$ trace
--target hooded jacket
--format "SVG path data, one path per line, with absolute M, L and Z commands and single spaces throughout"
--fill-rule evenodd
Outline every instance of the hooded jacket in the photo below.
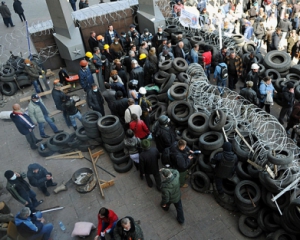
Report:
M 163 179 L 161 184 L 161 188 L 162 198 L 161 205 L 164 205 L 168 203 L 176 203 L 180 200 L 181 196 L 180 186 L 179 177 L 179 172 L 175 169 L 168 169 L 171 171 L 172 175 L 168 178 Z
M 25 219 L 20 218 L 19 215 L 21 213 L 18 213 L 15 218 L 15 224 L 17 228 L 18 231 L 22 237 L 28 238 L 38 233 L 42 230 L 43 226 L 43 222 L 42 224 L 39 220 L 38 221 L 35 215 L 32 215 Z
M 41 108 L 38 104 L 36 104 L 31 100 L 28 106 L 28 112 L 29 116 L 35 124 L 38 123 L 45 123 L 46 121 L 43 112 Z M 41 98 L 39 98 L 40 102 L 40 104 L 43 104 L 47 112 L 49 113 L 49 112 L 43 102 Z
M 135 154 L 139 152 L 139 151 L 138 147 L 139 148 L 141 144 L 141 140 L 138 138 L 134 136 L 131 138 L 125 138 L 124 141 L 125 151 L 128 151 L 129 155 Z
M 215 173 L 216 177 L 221 178 L 227 178 L 232 176 L 235 171 L 236 166 L 238 161 L 237 157 L 235 153 L 231 151 L 224 151 L 222 152 L 217 154 L 212 158 L 211 162 L 212 164 L 216 164 L 215 171 Z
M 27 177 L 29 181 L 30 184 L 35 187 L 45 186 L 45 184 L 47 180 L 46 175 L 48 175 L 52 176 L 52 174 L 45 169 L 45 168 L 38 164 L 37 163 L 33 163 L 28 166 Z M 40 170 L 36 173 L 33 173 L 33 169 L 34 171 L 35 169 L 39 169 Z
M 141 239 L 139 240 L 144 240 L 142 229 L 141 230 L 140 226 L 135 223 L 133 218 L 128 216 L 125 217 L 128 218 L 129 218 L 131 226 L 130 230 L 129 231 L 125 231 L 122 226 L 121 223 L 122 218 L 118 221 L 114 230 L 114 239 L 117 240 L 136 240 Z
M 154 134 L 157 148 L 160 153 L 162 153 L 164 149 L 170 147 L 176 140 L 176 134 L 173 128 L 169 126 L 162 126 L 157 123 L 157 127 L 154 130 Z
M 177 142 L 176 142 L 171 146 L 170 153 L 170 157 L 172 165 L 172 166 L 180 172 L 184 172 L 185 171 L 192 165 L 192 161 L 188 158 L 190 154 L 189 151 L 190 151 L 189 147 L 185 146 L 187 147 L 183 150 L 180 150 L 177 145 Z
M 25 204 L 27 200 L 24 198 L 28 198 L 28 191 L 30 191 L 30 187 L 28 183 L 24 180 L 22 176 L 21 176 L 19 177 L 18 177 L 14 180 L 8 180 L 7 183 L 6 188 L 9 193 L 18 201 L 23 204 Z
M 159 174 L 159 170 L 158 159 L 160 158 L 160 154 L 157 149 L 158 148 L 152 147 L 144 151 L 139 154 L 140 173 L 141 175 L 146 174 Z

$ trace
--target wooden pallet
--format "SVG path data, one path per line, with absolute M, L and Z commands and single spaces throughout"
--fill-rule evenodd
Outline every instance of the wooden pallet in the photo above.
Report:
M 50 156 L 45 158 L 46 160 L 53 159 L 72 159 L 77 158 L 81 159 L 84 158 L 84 157 L 81 151 L 74 151 L 76 152 L 72 152 L 58 155 Z

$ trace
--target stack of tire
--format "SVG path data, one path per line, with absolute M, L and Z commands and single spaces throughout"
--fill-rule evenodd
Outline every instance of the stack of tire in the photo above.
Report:
M 185 59 L 178 57 L 173 60 L 169 59 L 162 62 L 161 63 L 160 61 L 158 66 L 160 70 L 165 71 L 169 73 L 178 74 L 181 72 L 185 72 L 187 70 L 188 66 L 188 64 Z M 168 88 L 167 89 L 168 91 Z
M 290 67 L 291 63 L 291 59 L 289 54 L 285 52 L 276 50 L 274 50 L 267 53 L 264 58 L 264 65 L 266 69 L 265 74 L 267 76 L 271 77 L 271 79 L 277 79 L 286 77 L 286 76 L 289 72 Z
M 124 141 L 125 135 L 123 127 L 120 122 L 118 117 L 112 115 L 108 115 L 99 119 L 97 124 L 98 128 L 101 133 L 103 143 L 106 150 L 108 152 L 114 168 L 116 172 L 123 173 L 127 172 L 133 167 L 133 163 L 129 156 L 125 154 L 124 149 Z
M 87 140 L 93 140 L 99 143 L 98 145 L 101 145 L 102 143 L 101 134 L 99 130 L 98 129 L 98 124 L 97 126 L 98 120 L 102 117 L 101 113 L 100 113 L 96 111 L 87 111 L 82 117 L 82 124 L 86 135 L 89 139 Z

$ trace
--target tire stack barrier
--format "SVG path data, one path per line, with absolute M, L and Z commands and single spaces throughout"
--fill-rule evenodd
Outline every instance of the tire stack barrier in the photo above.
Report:
M 98 120 L 97 124 L 98 128 L 101 133 L 102 139 L 105 149 L 109 152 L 109 156 L 113 164 L 113 168 L 114 168 L 116 172 L 123 173 L 127 172 L 133 167 L 133 163 L 129 156 L 125 154 L 124 149 L 124 141 L 125 135 L 123 127 L 120 122 L 118 117 L 111 115 L 106 115 Z
M 264 65 L 266 68 L 265 76 L 269 76 L 273 79 L 284 78 L 289 72 L 290 67 L 291 63 L 291 59 L 289 54 L 285 52 L 276 50 L 274 50 L 267 53 L 264 58 Z
M 199 149 L 203 152 L 197 159 L 197 163 L 191 176 L 191 185 L 194 190 L 203 193 L 210 191 L 210 183 L 214 182 L 213 167 L 210 163 L 210 159 L 217 153 L 222 151 L 221 147 L 224 141 L 221 128 L 223 125 L 226 135 L 232 143 L 233 149 L 239 159 L 235 174 L 229 179 L 223 179 L 224 198 L 220 197 L 216 190 L 215 184 L 213 184 L 214 195 L 217 202 L 223 207 L 231 211 L 240 211 L 242 214 L 239 220 L 239 229 L 243 235 L 254 238 L 265 233 L 268 239 L 282 239 L 278 237 L 289 239 L 298 239 L 300 235 L 299 223 L 300 191 L 297 184 L 276 200 L 282 216 L 272 198 L 300 177 L 299 164 L 299 149 L 295 143 L 287 137 L 284 127 L 271 115 L 251 104 L 236 93 L 226 88 L 221 98 L 217 87 L 209 84 L 200 65 L 191 64 L 187 71 L 191 80 L 188 99 L 195 112 L 188 119 L 188 129 L 199 138 Z M 253 151 L 244 143 L 241 136 L 236 133 L 236 128 L 250 145 Z M 265 169 L 267 165 L 276 175 L 273 179 Z M 248 158 L 262 168 L 258 169 L 248 163 Z M 296 75 L 289 75 L 289 81 L 295 81 Z M 219 113 L 219 117 L 216 117 L 216 109 Z

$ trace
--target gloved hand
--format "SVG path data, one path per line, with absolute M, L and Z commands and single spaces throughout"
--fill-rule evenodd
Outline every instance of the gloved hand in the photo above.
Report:
M 45 74 L 45 71 L 44 70 L 40 71 L 43 73 L 41 74 Z
M 105 232 L 101 232 L 101 236 L 104 237 L 105 236 Z
M 39 75 L 39 78 L 43 78 L 43 76 L 41 75 Z

